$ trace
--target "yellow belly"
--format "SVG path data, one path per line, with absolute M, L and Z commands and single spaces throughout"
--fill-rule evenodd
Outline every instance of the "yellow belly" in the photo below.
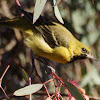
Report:
M 60 46 L 61 47 L 52 48 L 47 44 L 41 36 L 39 36 L 32 34 L 25 34 L 25 43 L 28 47 L 32 48 L 33 51 L 35 55 L 45 57 L 51 60 L 61 63 L 68 63 L 66 62 L 70 61 L 70 54 L 68 49 L 64 47 Z

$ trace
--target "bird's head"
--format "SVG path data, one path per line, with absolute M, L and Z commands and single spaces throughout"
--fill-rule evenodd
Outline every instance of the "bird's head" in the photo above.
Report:
M 71 63 L 73 60 L 81 59 L 85 59 L 88 58 L 94 60 L 96 60 L 92 54 L 91 51 L 91 49 L 90 49 L 86 46 L 80 42 L 78 40 L 75 47 L 73 50 L 74 55 L 71 59 Z

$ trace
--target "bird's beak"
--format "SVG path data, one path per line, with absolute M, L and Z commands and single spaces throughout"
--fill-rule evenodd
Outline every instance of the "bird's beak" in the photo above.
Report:
M 92 60 L 98 61 L 97 60 L 93 55 L 91 52 L 88 54 L 86 54 L 86 57 Z

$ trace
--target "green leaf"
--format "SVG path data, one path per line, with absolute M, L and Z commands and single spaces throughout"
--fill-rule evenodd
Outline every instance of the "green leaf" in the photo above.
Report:
M 32 94 L 40 90 L 43 86 L 43 84 L 33 84 L 28 86 L 27 86 L 23 88 L 16 90 L 14 93 L 15 96 L 23 96 Z
M 28 76 L 26 72 L 24 71 L 25 70 L 19 67 L 21 73 L 26 82 L 28 82 Z
M 53 0 L 54 8 L 54 12 L 57 19 L 63 24 L 64 24 L 64 22 L 62 18 L 59 10 L 57 5 L 56 4 L 56 0 Z
M 72 84 L 70 82 L 66 82 L 65 85 L 70 93 L 71 93 L 72 96 L 75 97 L 76 100 L 85 100 L 85 99 L 80 90 Z
M 36 0 L 35 7 L 33 15 L 33 25 L 39 17 L 45 5 L 47 0 Z

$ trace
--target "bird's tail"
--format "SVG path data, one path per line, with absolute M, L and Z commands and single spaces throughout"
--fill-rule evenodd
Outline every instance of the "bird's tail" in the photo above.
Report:
M 3 26 L 15 28 L 22 29 L 26 29 L 31 28 L 35 26 L 45 25 L 49 26 L 47 25 L 53 25 L 53 24 L 49 19 L 42 16 L 39 17 L 37 21 L 33 24 L 33 14 L 29 12 L 27 12 L 20 8 L 20 9 L 23 15 L 24 13 L 24 16 L 23 17 L 19 16 L 21 17 L 17 17 L 12 19 L 0 20 L 0 27 L 4 27 Z
M 0 27 L 9 27 L 21 29 L 28 28 L 26 27 L 30 26 L 30 24 L 25 17 L 15 17 L 17 18 L 3 20 L 0 20 Z

